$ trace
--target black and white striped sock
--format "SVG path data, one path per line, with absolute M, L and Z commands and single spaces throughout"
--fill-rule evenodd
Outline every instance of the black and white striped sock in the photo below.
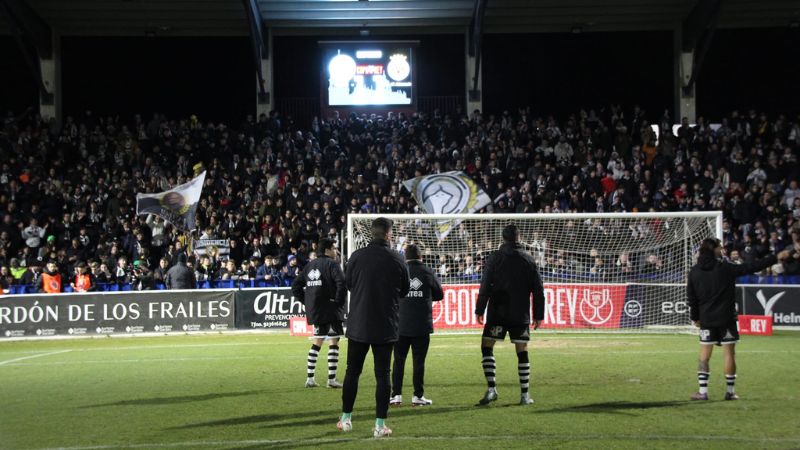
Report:
M 330 345 L 328 352 L 328 379 L 333 381 L 336 377 L 336 374 L 338 365 L 339 351 L 339 345 Z
M 496 388 L 496 362 L 494 357 L 492 348 L 482 347 L 482 365 L 483 369 L 487 382 L 489 388 Z
M 698 372 L 697 374 L 699 386 L 699 393 L 702 394 L 707 394 L 708 392 L 708 388 L 709 372 Z
M 727 390 L 726 392 L 731 394 L 735 393 L 735 382 L 737 375 L 735 374 L 726 374 Z
M 308 378 L 314 378 L 315 370 L 317 359 L 320 349 L 320 347 L 312 344 L 311 348 L 308 353 L 308 357 L 307 362 L 308 362 L 307 369 L 307 374 Z
M 528 393 L 529 389 L 530 367 L 528 352 L 527 351 L 517 352 L 518 360 L 518 371 L 521 391 L 522 395 Z

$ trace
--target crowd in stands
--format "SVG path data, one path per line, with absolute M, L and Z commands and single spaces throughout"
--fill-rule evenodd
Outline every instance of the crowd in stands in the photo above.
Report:
M 595 212 L 724 210 L 724 243 L 731 260 L 746 262 L 785 248 L 800 250 L 800 117 L 735 111 L 716 120 L 718 128 L 701 117 L 692 126 L 685 119 L 675 134 L 668 113 L 656 117 L 637 107 L 629 110 L 614 106 L 593 110 L 581 110 L 567 117 L 536 116 L 528 108 L 496 115 L 431 113 L 371 115 L 339 115 L 301 125 L 275 111 L 233 126 L 190 118 L 99 117 L 88 111 L 79 117 L 67 117 L 61 125 L 29 113 L 5 116 L 0 133 L 0 286 L 6 290 L 15 285 L 35 286 L 29 290 L 154 289 L 162 286 L 171 267 L 186 264 L 201 287 L 244 281 L 261 285 L 288 285 L 313 254 L 319 237 L 339 238 L 348 214 L 420 212 L 401 182 L 415 176 L 454 170 L 465 171 L 494 200 L 483 212 Z M 161 192 L 191 179 L 201 167 L 208 171 L 193 234 L 185 234 L 158 217 L 135 214 L 136 192 Z M 593 257 L 579 270 L 645 270 L 669 255 L 645 255 L 635 260 L 622 253 L 611 260 Z M 480 274 L 482 252 L 472 251 L 459 255 L 444 255 L 435 264 L 442 276 Z M 188 249 L 197 239 L 230 239 L 228 258 L 211 251 L 200 257 Z M 800 258 L 796 255 L 769 272 L 787 275 L 800 274 Z M 546 272 L 555 273 L 562 262 L 557 254 L 545 254 L 541 260 Z

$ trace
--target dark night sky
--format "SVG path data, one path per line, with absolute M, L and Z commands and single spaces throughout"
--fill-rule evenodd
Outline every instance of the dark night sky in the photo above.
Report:
M 97 114 L 150 115 L 157 110 L 173 117 L 197 114 L 202 117 L 236 122 L 254 111 L 255 79 L 248 38 L 66 38 L 62 41 L 64 104 L 65 114 L 79 114 L 90 108 Z M 535 112 L 563 114 L 581 107 L 597 107 L 614 102 L 629 107 L 637 103 L 655 115 L 672 106 L 672 37 L 670 32 L 628 32 L 620 33 L 546 34 L 492 34 L 484 37 L 484 109 L 495 113 L 529 104 Z M 752 107 L 772 112 L 798 113 L 800 97 L 797 81 L 800 77 L 800 29 L 717 30 L 698 81 L 698 112 L 714 120 L 731 109 Z M 465 86 L 462 35 L 437 35 L 433 36 L 390 36 L 385 39 L 420 39 L 417 55 L 418 96 L 462 95 Z M 320 50 L 316 42 L 326 37 L 279 37 L 274 37 L 275 97 L 319 97 Z M 18 111 L 37 102 L 36 88 L 13 38 L 0 36 L 0 109 Z

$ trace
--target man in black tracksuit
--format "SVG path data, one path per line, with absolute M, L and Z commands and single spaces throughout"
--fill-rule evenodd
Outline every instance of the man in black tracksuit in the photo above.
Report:
M 385 426 L 390 392 L 390 364 L 393 345 L 398 339 L 398 320 L 399 299 L 405 296 L 409 289 L 408 269 L 400 254 L 390 248 L 392 222 L 384 218 L 376 218 L 371 225 L 372 239 L 368 246 L 353 253 L 346 265 L 345 274 L 347 286 L 351 293 L 347 332 L 348 342 L 347 368 L 344 383 L 342 399 L 342 416 L 336 427 L 343 431 L 350 431 L 352 427 L 351 416 L 358 389 L 358 382 L 367 352 L 372 348 L 376 381 L 376 423 L 372 435 L 377 438 L 391 435 L 391 430 Z
M 493 352 L 494 342 L 504 340 L 506 332 L 514 344 L 518 358 L 518 372 L 521 389 L 521 406 L 533 403 L 528 392 L 529 387 L 530 367 L 527 349 L 530 333 L 529 327 L 531 323 L 536 330 L 544 316 L 544 288 L 533 257 L 522 249 L 518 242 L 520 234 L 516 225 L 510 224 L 503 229 L 503 243 L 499 250 L 489 255 L 484 270 L 475 311 L 479 323 L 484 323 L 483 313 L 489 306 L 482 339 L 482 364 L 488 387 L 487 392 L 478 404 L 486 405 L 497 399 L 495 376 L 496 372 L 496 364 Z M 534 318 L 532 322 L 530 315 L 532 295 Z
M 422 262 L 419 248 L 413 244 L 405 247 L 405 256 L 408 265 L 410 281 L 410 289 L 405 298 L 400 300 L 400 311 L 399 338 L 394 347 L 394 361 L 392 375 L 392 397 L 389 404 L 398 405 L 402 404 L 402 390 L 405 361 L 411 347 L 413 358 L 413 374 L 414 394 L 412 400 L 412 406 L 420 406 L 431 405 L 432 401 L 424 397 L 424 383 L 425 361 L 430 341 L 430 335 L 433 331 L 432 308 L 432 301 L 439 301 L 443 299 L 443 291 L 440 283 L 433 271 Z
M 308 323 L 314 326 L 313 342 L 308 354 L 308 358 L 306 387 L 318 387 L 314 377 L 317 358 L 324 340 L 329 338 L 328 365 L 328 377 L 327 388 L 338 388 L 343 387 L 336 379 L 339 351 L 338 341 L 343 334 L 344 311 L 346 300 L 346 287 L 343 272 L 338 263 L 338 249 L 334 240 L 329 238 L 322 238 L 319 242 L 317 251 L 320 256 L 308 263 L 292 284 L 292 295 L 304 304 Z
M 715 344 L 724 348 L 725 370 L 727 385 L 725 400 L 735 400 L 739 398 L 735 393 L 736 366 L 735 359 L 735 345 L 739 339 L 735 301 L 735 285 L 737 277 L 758 272 L 776 263 L 778 259 L 784 260 L 789 257 L 789 252 L 785 250 L 776 255 L 770 255 L 760 260 L 743 264 L 735 264 L 721 260 L 722 254 L 722 247 L 718 239 L 708 238 L 701 243 L 697 263 L 690 271 L 687 284 L 687 294 L 691 319 L 696 327 L 700 328 L 700 342 L 701 346 L 698 367 L 698 375 L 699 391 L 691 396 L 691 400 L 708 400 L 709 361 Z

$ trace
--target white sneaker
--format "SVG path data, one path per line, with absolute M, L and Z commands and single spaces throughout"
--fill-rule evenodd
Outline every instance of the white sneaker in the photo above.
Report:
M 402 404 L 402 395 L 396 395 L 392 397 L 391 397 L 389 401 L 389 404 L 394 406 L 398 406 Z
M 344 420 L 344 421 L 340 419 L 337 424 L 337 429 L 338 429 L 344 432 L 348 432 L 352 431 L 352 423 L 351 419 Z
M 306 388 L 311 388 L 318 387 L 318 385 L 315 380 L 314 378 L 307 378 L 305 385 Z
M 338 389 L 343 387 L 342 384 L 335 379 L 329 379 L 327 383 L 327 387 L 330 388 L 334 389 Z
M 432 401 L 428 399 L 423 396 L 421 397 L 413 396 L 412 401 L 412 406 L 427 406 L 432 405 Z
M 374 428 L 373 433 L 373 437 L 375 438 L 379 438 L 388 437 L 392 435 L 392 430 L 386 426 L 379 428 Z

